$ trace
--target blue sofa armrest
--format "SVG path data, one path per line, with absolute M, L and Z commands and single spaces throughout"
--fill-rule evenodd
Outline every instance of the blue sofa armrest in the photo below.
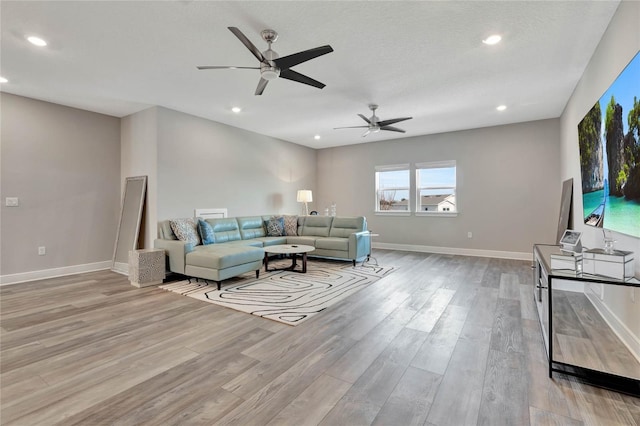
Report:
M 359 231 L 361 232 L 356 232 L 349 235 L 349 258 L 355 260 L 356 260 L 369 255 L 371 251 L 371 240 L 369 231 Z
M 154 242 L 154 248 L 165 249 L 165 253 L 169 258 L 169 270 L 176 273 L 185 274 L 185 258 L 187 253 L 193 251 L 193 244 L 184 241 L 176 240 L 156 239 Z

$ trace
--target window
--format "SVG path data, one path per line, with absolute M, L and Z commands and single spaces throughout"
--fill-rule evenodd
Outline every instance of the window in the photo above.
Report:
M 456 194 L 456 161 L 446 161 L 444 162 L 437 162 L 416 164 L 416 212 L 440 214 L 457 213 Z
M 403 212 L 410 213 L 409 201 L 410 189 L 410 172 L 408 163 L 403 165 L 385 166 L 376 166 L 375 180 L 376 194 L 376 202 L 375 211 L 379 213 L 399 213 Z

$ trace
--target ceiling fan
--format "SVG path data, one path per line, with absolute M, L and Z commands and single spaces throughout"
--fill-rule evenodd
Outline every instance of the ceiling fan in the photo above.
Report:
M 394 118 L 396 119 L 382 120 L 382 121 L 376 116 L 375 112 L 379 105 L 373 104 L 368 104 L 369 108 L 373 113 L 371 117 L 367 118 L 361 114 L 357 115 L 367 122 L 367 126 L 359 126 L 339 127 L 333 129 L 360 128 L 366 128 L 366 130 L 362 137 L 365 137 L 371 133 L 376 133 L 381 130 L 392 131 L 396 132 L 405 133 L 405 130 L 395 127 L 390 125 L 403 121 L 407 120 L 412 119 L 412 117 Z
M 270 46 L 278 39 L 278 33 L 270 29 L 266 29 L 261 32 L 261 36 L 268 44 L 268 49 L 262 52 L 236 27 L 227 27 L 251 52 L 260 62 L 260 67 L 226 66 L 198 66 L 198 70 L 217 69 L 259 69 L 261 76 L 254 95 L 261 95 L 269 81 L 279 77 L 323 89 L 325 84 L 290 69 L 291 67 L 334 51 L 331 46 L 327 45 L 311 49 L 286 56 L 280 57 Z

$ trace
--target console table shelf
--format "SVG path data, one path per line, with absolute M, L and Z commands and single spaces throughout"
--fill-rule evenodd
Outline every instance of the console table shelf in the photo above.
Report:
M 640 363 L 619 339 L 603 319 L 595 306 L 588 297 L 585 288 L 592 285 L 640 287 L 640 281 L 634 278 L 622 280 L 591 275 L 584 273 L 579 263 L 575 270 L 550 268 L 552 255 L 557 259 L 561 255 L 560 246 L 537 244 L 533 246 L 534 272 L 534 295 L 548 360 L 548 374 L 551 379 L 554 372 L 577 377 L 590 384 L 597 386 L 640 397 Z M 605 333 L 608 337 L 605 344 L 616 344 L 616 351 L 604 346 L 604 341 L 596 341 L 593 335 Z M 610 362 L 604 357 L 613 356 L 612 351 L 617 358 L 621 352 L 624 363 L 618 358 Z M 572 303 L 582 304 L 580 309 L 564 309 Z M 594 329 L 594 322 L 598 325 L 598 333 L 590 334 L 590 327 Z M 581 313 L 588 319 L 581 322 Z M 556 348 L 561 342 L 565 344 L 564 349 L 561 345 Z M 601 357 L 597 362 L 591 360 Z M 571 344 L 577 344 L 574 349 Z

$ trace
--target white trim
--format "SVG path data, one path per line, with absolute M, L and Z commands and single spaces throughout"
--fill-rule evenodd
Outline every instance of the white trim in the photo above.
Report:
M 409 162 L 404 164 L 386 165 L 379 166 L 375 166 L 375 171 L 378 172 L 387 172 L 392 171 L 409 170 L 410 172 L 410 166 Z
M 113 271 L 121 274 L 127 276 L 129 275 L 129 265 L 128 263 L 120 262 L 114 262 L 113 265 L 112 269 Z
M 508 259 L 532 261 L 533 260 L 532 253 L 528 252 L 513 252 L 489 250 L 467 249 L 463 248 L 441 247 L 417 245 L 412 245 L 385 243 L 376 242 L 372 244 L 372 248 L 406 251 L 421 252 L 443 254 L 460 255 L 480 257 L 487 257 Z
M 375 210 L 374 215 L 383 216 L 411 216 L 411 212 L 407 211 L 399 210 L 387 210 L 385 211 L 376 211 Z
M 99 262 L 49 269 L 14 274 L 0 275 L 0 286 L 13 284 L 30 281 L 53 278 L 81 273 L 110 269 L 112 265 L 112 260 Z
M 441 217 L 457 217 L 459 212 L 450 212 L 422 211 L 416 211 L 414 215 L 418 217 L 422 216 Z
M 601 300 L 590 292 L 585 292 L 587 297 L 609 326 L 629 350 L 639 363 L 640 361 L 640 339 L 633 334 L 633 333 Z
M 456 166 L 456 160 L 443 160 L 441 161 L 425 162 L 415 163 L 415 168 L 418 169 L 445 168 L 457 167 Z
M 199 208 L 201 209 L 196 208 L 194 211 L 194 217 L 199 218 L 205 219 L 224 218 L 228 217 L 228 208 Z

